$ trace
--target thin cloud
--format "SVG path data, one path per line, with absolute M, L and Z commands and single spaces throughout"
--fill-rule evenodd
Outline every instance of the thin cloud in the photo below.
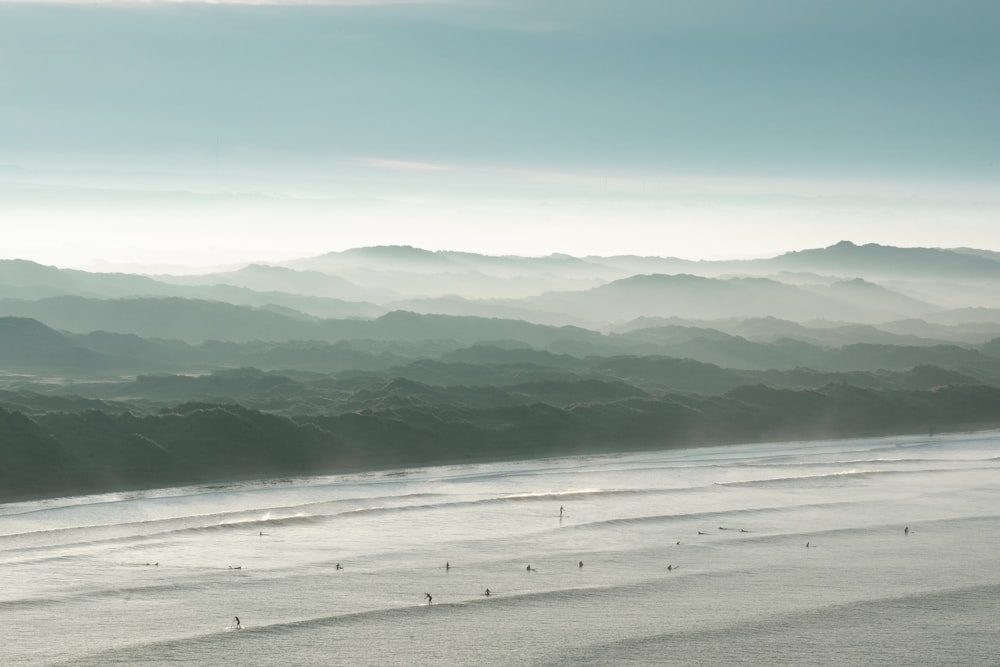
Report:
M 435 172 L 450 171 L 451 167 L 442 164 L 397 160 L 372 158 L 365 160 L 365 163 L 376 168 L 398 171 L 412 171 Z

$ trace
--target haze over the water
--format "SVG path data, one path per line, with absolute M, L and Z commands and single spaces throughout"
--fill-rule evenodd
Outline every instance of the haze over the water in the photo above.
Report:
M 638 0 L 623 3 L 592 0 L 241 2 L 0 2 L 0 257 L 87 268 L 127 263 L 208 264 L 283 259 L 366 245 L 397 244 L 498 254 L 641 254 L 713 259 L 756 257 L 850 240 L 905 246 L 1000 248 L 1000 136 L 999 40 L 1000 4 L 975 0 L 835 3 Z

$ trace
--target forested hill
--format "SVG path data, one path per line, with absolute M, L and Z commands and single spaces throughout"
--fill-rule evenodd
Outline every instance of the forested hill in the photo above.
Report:
M 96 273 L 48 267 L 24 260 L 0 260 L 0 501 L 75 493 L 444 463 L 785 439 L 927 433 L 1000 427 L 1000 261 L 996 253 L 967 249 L 903 248 L 847 243 L 740 262 L 694 262 L 668 257 L 501 257 L 391 246 L 332 252 L 274 265 L 256 265 L 184 276 Z
M 378 408 L 291 418 L 230 404 L 186 403 L 148 415 L 91 408 L 30 414 L 0 407 L 0 501 L 101 491 L 230 481 L 291 475 L 316 475 L 420 465 L 627 451 L 759 441 L 828 438 L 1000 427 L 1000 388 L 975 385 L 952 386 L 935 390 L 862 389 L 848 385 L 831 385 L 818 390 L 784 390 L 758 386 L 744 387 L 716 396 L 681 394 L 658 398 L 632 397 L 606 402 L 577 403 L 564 407 L 538 402 L 504 406 L 471 407 L 445 401 L 432 408 L 425 397 L 413 398 L 401 387 L 386 388 Z

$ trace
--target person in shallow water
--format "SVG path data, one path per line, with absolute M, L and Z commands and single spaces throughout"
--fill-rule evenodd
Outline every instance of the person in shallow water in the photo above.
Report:
M 242 629 L 241 623 L 239 617 L 235 615 L 234 619 L 235 623 L 235 628 L 238 629 Z
M 427 601 L 428 604 L 432 603 L 433 598 L 432 597 L 429 593 L 425 593 L 425 597 Z
M 490 596 L 490 590 L 491 589 L 487 588 L 485 590 L 485 596 Z
M 907 525 L 904 529 L 904 535 L 908 535 L 909 531 L 909 529 Z

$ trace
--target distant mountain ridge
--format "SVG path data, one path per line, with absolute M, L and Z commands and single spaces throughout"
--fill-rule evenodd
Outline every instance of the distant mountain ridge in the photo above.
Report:
M 522 300 L 526 304 L 545 310 L 555 310 L 589 316 L 592 320 L 606 319 L 629 320 L 644 316 L 678 316 L 696 319 L 717 319 L 731 317 L 773 317 L 803 321 L 819 319 L 839 319 L 858 322 L 876 322 L 925 315 L 942 309 L 936 306 L 857 279 L 828 286 L 804 287 L 782 283 L 769 278 L 752 277 L 720 279 L 684 274 L 644 274 L 618 280 L 584 292 L 558 292 Z
M 706 321 L 770 318 L 814 326 L 874 325 L 896 336 L 907 329 L 924 338 L 936 336 L 940 342 L 984 341 L 994 336 L 1000 323 L 1000 289 L 985 281 L 1000 265 L 996 253 L 858 245 L 846 241 L 827 248 L 787 253 L 770 259 L 733 262 L 692 262 L 666 257 L 574 257 L 556 254 L 543 257 L 491 256 L 399 246 L 360 248 L 303 259 L 303 263 L 343 269 L 350 277 L 313 268 L 252 264 L 238 270 L 197 276 L 145 276 L 57 269 L 22 260 L 0 260 L 0 315 L 35 318 L 57 329 L 83 333 L 99 330 L 195 343 L 206 340 L 235 341 L 343 340 L 370 337 L 397 340 L 404 336 L 379 319 L 396 310 L 410 311 L 419 315 L 522 322 L 523 336 L 527 326 L 572 326 L 593 331 L 609 330 L 642 318 Z M 881 284 L 851 272 L 886 270 L 889 266 L 897 282 Z M 949 281 L 975 276 L 971 283 L 928 283 L 925 274 L 932 269 Z M 683 273 L 628 273 L 638 268 L 685 268 Z M 406 326 L 414 333 L 426 328 L 427 321 L 412 317 Z M 969 305 L 954 309 L 934 301 L 943 294 L 950 305 L 966 297 Z M 439 335 L 473 343 L 467 336 L 442 329 Z M 514 298 L 495 296 L 504 291 L 531 295 Z M 403 292 L 424 296 L 399 299 Z
M 806 268 L 835 273 L 839 275 L 863 275 L 875 278 L 937 278 L 982 280 L 992 282 L 1000 280 L 1000 260 L 986 254 L 935 248 L 903 248 L 874 244 L 856 245 L 847 240 L 825 248 L 789 252 L 769 260 L 757 260 L 787 270 L 799 270 Z

